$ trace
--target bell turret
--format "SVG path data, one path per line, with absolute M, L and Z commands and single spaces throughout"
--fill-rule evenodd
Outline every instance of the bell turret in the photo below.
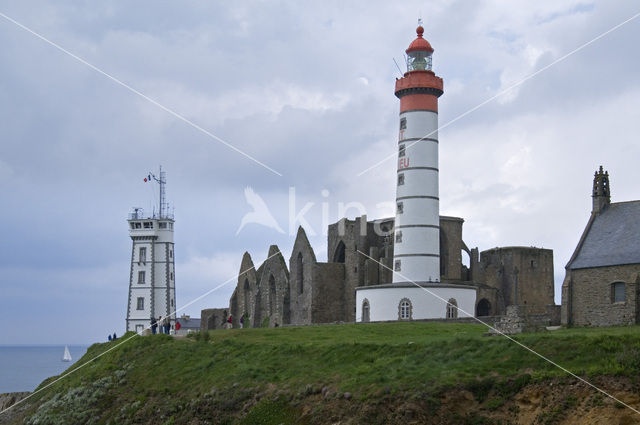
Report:
M 592 196 L 593 204 L 592 212 L 599 215 L 610 203 L 610 187 L 608 171 L 604 171 L 601 165 L 594 175 Z

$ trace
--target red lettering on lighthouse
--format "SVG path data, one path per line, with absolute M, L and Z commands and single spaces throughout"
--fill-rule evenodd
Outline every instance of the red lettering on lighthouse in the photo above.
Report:
M 404 158 L 399 158 L 398 165 L 398 169 L 403 169 L 409 167 L 410 162 L 410 158 L 408 157 L 402 157 Z

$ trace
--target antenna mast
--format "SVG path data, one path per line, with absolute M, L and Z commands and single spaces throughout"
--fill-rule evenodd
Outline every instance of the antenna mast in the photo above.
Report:
M 160 165 L 159 170 L 159 176 L 157 177 L 153 173 L 149 173 L 150 177 L 159 184 L 159 203 L 158 218 L 169 218 L 168 205 L 166 201 L 166 194 L 165 190 L 166 180 L 166 172 L 162 171 L 162 167 Z
M 166 172 L 162 171 L 162 167 L 160 165 L 159 178 L 159 210 L 160 218 L 167 218 L 167 208 L 165 188 L 166 180 Z

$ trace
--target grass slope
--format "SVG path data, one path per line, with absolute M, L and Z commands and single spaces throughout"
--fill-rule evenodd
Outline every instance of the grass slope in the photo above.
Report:
M 377 404 L 379 399 L 417 397 L 422 402 L 432 400 L 436 408 L 440 395 L 453 388 L 463 388 L 472 392 L 479 402 L 493 403 L 496 409 L 526 384 L 566 377 L 565 373 L 504 337 L 483 337 L 486 328 L 480 325 L 414 322 L 215 331 L 195 339 L 176 339 L 161 335 L 134 338 L 35 396 L 30 423 L 248 423 L 252 424 L 323 423 L 321 400 L 350 397 L 353 404 Z M 518 335 L 515 339 L 577 374 L 589 378 L 600 376 L 636 378 L 640 375 L 640 327 L 573 329 Z M 72 367 L 77 367 L 112 347 L 114 343 L 92 345 L 83 358 Z M 392 416 L 369 418 L 370 423 L 393 423 Z

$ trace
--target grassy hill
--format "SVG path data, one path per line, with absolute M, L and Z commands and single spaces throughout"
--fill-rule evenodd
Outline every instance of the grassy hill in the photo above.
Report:
M 415 322 L 217 331 L 187 339 L 176 339 L 163 335 L 135 337 L 30 399 L 9 422 L 39 424 L 53 423 L 246 424 L 335 424 L 456 423 L 482 424 L 501 423 L 586 423 L 589 413 L 601 420 L 604 415 L 619 423 L 636 423 L 640 416 L 607 398 L 504 337 L 484 335 L 486 328 L 481 325 Z M 640 407 L 640 326 L 591 329 L 573 329 L 518 335 L 517 340 L 566 368 L 609 391 L 635 407 Z M 132 335 L 128 334 L 116 342 L 93 345 L 73 367 L 78 367 Z M 571 422 L 579 411 L 582 422 Z

